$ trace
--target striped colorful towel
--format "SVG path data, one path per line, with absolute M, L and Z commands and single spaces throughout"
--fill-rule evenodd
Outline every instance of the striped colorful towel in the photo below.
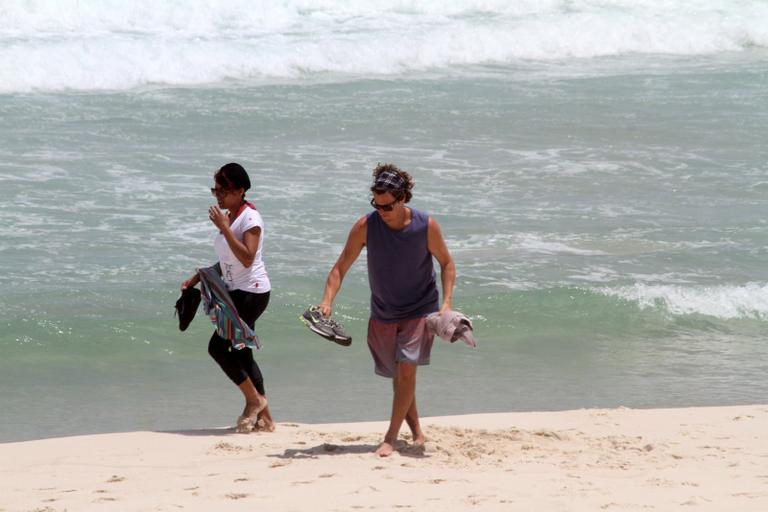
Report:
M 198 269 L 198 274 L 200 278 L 204 310 L 211 320 L 216 329 L 217 334 L 225 339 L 230 340 L 234 349 L 239 350 L 246 347 L 250 348 L 261 349 L 262 345 L 257 335 L 239 316 L 235 306 L 220 275 L 218 264 L 211 267 Z

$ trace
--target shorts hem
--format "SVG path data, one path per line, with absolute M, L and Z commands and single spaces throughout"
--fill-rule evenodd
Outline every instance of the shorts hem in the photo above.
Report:
M 401 359 L 396 361 L 396 363 L 405 362 L 418 366 L 430 366 L 430 360 L 416 362 L 405 359 Z M 379 376 L 386 378 L 390 378 L 390 379 L 394 378 L 394 373 L 384 372 L 378 368 L 374 368 L 374 373 Z
M 416 361 L 411 360 L 403 358 L 404 359 L 398 359 L 396 358 L 395 362 L 398 363 L 404 362 L 419 366 L 425 366 L 430 364 L 430 360 L 429 359 Z

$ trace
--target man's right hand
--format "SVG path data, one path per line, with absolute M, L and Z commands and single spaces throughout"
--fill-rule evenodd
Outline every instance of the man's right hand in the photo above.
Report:
M 321 304 L 317 306 L 323 316 L 330 317 L 332 312 L 332 306 L 329 304 Z

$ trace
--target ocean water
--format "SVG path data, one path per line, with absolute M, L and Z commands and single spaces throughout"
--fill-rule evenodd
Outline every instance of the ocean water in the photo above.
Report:
M 364 257 L 352 268 L 334 307 L 355 341 L 345 349 L 313 335 L 297 320 L 301 310 L 320 300 L 325 279 L 355 219 L 368 212 L 370 171 L 379 162 L 397 162 L 417 179 L 412 204 L 438 219 L 458 268 L 454 305 L 474 319 L 478 350 L 436 341 L 431 366 L 419 370 L 419 411 L 424 415 L 620 406 L 653 407 L 765 403 L 768 398 L 768 77 L 768 3 L 755 1 L 576 1 L 356 2 L 291 0 L 252 7 L 251 2 L 8 2 L 0 6 L 0 417 L 0 442 L 75 434 L 144 429 L 191 429 L 232 424 L 241 407 L 241 396 L 205 352 L 212 326 L 201 313 L 183 334 L 172 314 L 180 283 L 197 267 L 214 262 L 213 227 L 207 219 L 212 172 L 224 163 L 237 160 L 249 170 L 254 187 L 248 194 L 265 217 L 265 260 L 274 287 L 271 305 L 256 326 L 266 348 L 257 353 L 276 420 L 330 422 L 389 418 L 390 382 L 375 376 L 365 342 L 368 296 Z

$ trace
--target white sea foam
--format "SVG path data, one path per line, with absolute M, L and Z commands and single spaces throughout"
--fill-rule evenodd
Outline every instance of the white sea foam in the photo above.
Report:
M 125 89 L 154 83 L 189 85 L 218 82 L 229 79 L 293 79 L 320 74 L 339 74 L 347 76 L 388 75 L 482 64 L 506 64 L 523 61 L 618 56 L 631 54 L 704 55 L 768 46 L 768 4 L 761 0 L 682 0 L 678 2 L 659 2 L 652 0 L 621 0 L 541 1 L 471 0 L 456 2 L 404 0 L 347 2 L 340 0 L 313 1 L 295 0 L 261 2 L 258 7 L 245 0 L 179 0 L 156 3 L 146 0 L 132 2 L 73 0 L 18 1 L 0 3 L 0 92 L 73 89 L 78 90 Z
M 37 163 L 33 165 L 21 166 L 19 165 L 13 166 L 3 163 L 0 166 L 0 182 L 42 182 L 64 178 L 68 176 L 68 172 L 63 168 L 49 164 Z
M 544 239 L 538 235 L 532 234 L 521 234 L 518 238 L 518 247 L 528 252 L 544 254 L 568 254 L 586 256 L 606 255 L 603 251 L 595 250 L 583 249 L 569 245 L 560 241 L 553 241 Z
M 617 278 L 617 270 L 604 266 L 593 266 L 585 269 L 580 273 L 569 276 L 569 278 L 579 281 L 584 281 L 593 283 L 604 282 L 609 282 Z
M 604 287 L 597 290 L 603 294 L 637 302 L 641 308 L 663 308 L 675 315 L 701 314 L 724 319 L 753 319 L 768 320 L 768 284 L 750 283 L 740 286 L 722 285 L 718 286 L 649 285 L 638 283 L 632 286 L 613 288 Z

